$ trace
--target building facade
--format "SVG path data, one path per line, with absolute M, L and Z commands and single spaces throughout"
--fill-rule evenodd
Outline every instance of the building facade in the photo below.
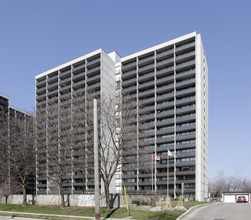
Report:
M 73 164 L 77 163 L 92 164 L 86 156 L 86 152 L 82 152 L 84 157 L 79 158 L 83 142 L 87 144 L 88 140 L 87 134 L 88 124 L 77 124 L 74 119 L 76 102 L 84 103 L 85 108 L 92 106 L 89 101 L 94 97 L 101 99 L 108 94 L 114 96 L 131 97 L 136 100 L 134 108 L 135 114 L 131 119 L 131 126 L 136 128 L 136 133 L 128 144 L 132 150 L 131 153 L 124 154 L 120 168 L 116 174 L 112 185 L 116 192 L 120 192 L 122 185 L 126 186 L 128 192 L 140 192 L 144 193 L 151 192 L 164 194 L 168 193 L 175 197 L 181 195 L 181 186 L 184 182 L 184 195 L 201 201 L 208 197 L 208 70 L 206 58 L 200 34 L 195 32 L 122 58 L 115 52 L 107 54 L 101 49 L 40 74 L 36 78 L 36 110 L 41 116 L 41 122 L 36 126 L 44 125 L 38 129 L 37 158 L 37 194 L 55 194 L 55 187 L 49 177 L 53 173 L 49 159 L 50 155 L 49 150 L 57 145 L 61 150 L 65 146 L 70 146 L 68 169 L 64 178 L 64 191 L 70 193 L 85 193 L 92 192 L 94 188 L 93 175 L 93 167 L 80 168 Z M 82 128 L 76 131 L 80 138 L 70 138 L 64 144 L 61 138 L 67 138 L 68 131 L 77 128 Z M 62 113 L 67 111 L 69 118 L 62 123 L 60 118 Z M 52 113 L 51 109 L 56 109 L 57 115 L 53 118 Z M 168 150 L 177 157 L 167 157 Z M 161 160 L 152 160 L 153 156 L 160 156 Z M 56 137 L 49 136 L 56 132 Z
M 208 70 L 206 58 L 202 43 L 201 36 L 195 33 L 187 35 L 128 56 L 121 59 L 122 96 L 134 96 L 138 102 L 135 107 L 137 113 L 134 120 L 132 120 L 132 125 L 137 126 L 137 136 L 134 141 L 136 154 L 128 155 L 135 162 L 122 165 L 123 173 L 123 182 L 130 191 L 152 192 L 167 193 L 174 197 L 181 195 L 182 182 L 184 185 L 184 193 L 185 197 L 193 197 L 197 200 L 201 201 L 208 197 Z M 146 168 L 147 163 L 142 163 L 141 156 L 146 161 L 145 152 L 149 152 L 148 169 Z M 151 170 L 152 155 L 159 156 L 161 160 L 154 160 Z M 176 157 L 168 157 L 168 150 L 176 155 Z
M 19 134 L 24 131 L 22 130 L 28 131 L 28 126 L 30 130 L 34 128 L 30 126 L 30 121 L 34 121 L 34 116 L 29 113 L 12 106 L 10 106 L 9 101 L 9 97 L 0 93 L 0 195 L 8 195 L 12 193 L 18 194 L 22 193 L 22 188 L 17 184 L 19 177 L 17 174 L 15 169 L 13 169 L 14 163 L 9 162 L 8 154 L 11 149 L 15 148 L 16 145 L 21 145 L 23 138 L 23 134 Z M 32 171 L 28 177 L 26 190 L 28 194 L 35 194 L 35 168 L 33 173 Z
M 115 97 L 115 68 L 113 59 L 117 56 L 113 53 L 109 56 L 101 49 L 76 59 L 38 75 L 36 78 L 36 103 L 37 127 L 37 194 L 53 194 L 58 192 L 57 184 L 53 180 L 53 176 L 59 175 L 58 170 L 54 170 L 56 160 L 50 159 L 51 156 L 56 156 L 58 152 L 62 156 L 61 161 L 66 160 L 63 170 L 63 193 L 72 194 L 90 193 L 94 192 L 94 170 L 93 155 L 87 155 L 88 147 L 92 148 L 92 138 L 89 134 L 89 125 L 85 120 L 86 112 L 91 111 L 93 97 L 101 101 L 104 96 Z

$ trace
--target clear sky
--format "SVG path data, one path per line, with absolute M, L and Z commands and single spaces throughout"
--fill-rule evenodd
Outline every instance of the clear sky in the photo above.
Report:
M 232 1 L 228 0 L 157 0 L 153 1 L 147 0 L 61 0 L 14 0 L 0 0 L 0 92 L 10 97 L 11 105 L 27 111 L 35 111 L 35 76 L 45 71 L 97 49 L 102 48 L 107 53 L 116 50 L 122 57 L 195 31 L 201 33 L 207 57 L 209 68 L 209 177 L 213 177 L 218 171 L 224 171 L 226 175 L 232 175 L 236 173 L 243 177 L 251 178 L 250 168 L 251 164 L 251 97 L 251 1 L 247 0 Z

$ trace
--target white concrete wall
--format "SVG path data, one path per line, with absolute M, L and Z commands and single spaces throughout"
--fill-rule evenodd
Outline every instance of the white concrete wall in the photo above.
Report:
M 85 195 L 87 194 L 83 195 L 69 195 L 69 197 L 66 194 L 65 197 L 66 206 L 68 203 L 68 198 L 69 198 L 69 202 L 70 206 L 89 207 L 94 207 L 95 205 L 95 197 L 93 194 Z M 35 195 L 34 199 L 35 203 L 35 205 L 60 205 L 60 195 Z M 147 202 L 152 203 L 157 201 L 161 198 L 156 195 L 128 195 L 127 197 L 129 206 L 131 206 L 133 200 L 135 200 Z M 126 207 L 126 203 L 124 194 L 115 194 L 111 195 L 111 200 L 113 200 L 113 207 Z M 22 204 L 22 195 L 10 195 L 8 198 L 8 204 Z M 100 195 L 100 205 L 101 207 L 105 207 L 105 199 L 104 195 Z M 32 195 L 27 195 L 27 200 L 29 204 L 32 204 Z M 4 198 L 0 198 L 0 203 L 4 203 Z
M 208 197 L 208 70 L 206 58 L 200 34 L 196 35 L 196 201 L 205 201 Z
M 119 60 L 120 59 L 117 53 L 115 52 L 111 53 L 108 55 L 104 52 L 102 52 L 101 55 L 101 99 L 105 100 L 109 102 L 109 100 L 115 100 L 115 85 L 116 87 L 115 80 L 116 71 L 115 68 L 115 61 Z M 111 181 L 109 189 L 110 193 L 115 194 L 116 192 L 116 180 L 115 176 L 114 176 Z M 107 139 L 107 143 L 109 142 L 110 134 L 108 131 L 107 134 L 103 136 L 108 138 Z M 101 192 L 104 193 L 104 185 L 102 181 L 101 184 Z M 114 108 L 115 110 L 115 105 L 116 103 L 114 101 Z M 113 157 L 112 152 L 110 156 L 111 157 Z M 112 162 L 112 158 L 110 158 Z M 102 124 L 102 119 L 101 122 Z

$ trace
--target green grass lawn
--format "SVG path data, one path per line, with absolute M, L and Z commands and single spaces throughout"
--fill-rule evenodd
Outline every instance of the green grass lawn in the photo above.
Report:
M 26 206 L 19 205 L 1 204 L 0 205 L 0 210 L 3 211 L 10 211 L 21 212 L 36 213 L 51 214 L 66 215 L 83 216 L 87 216 L 94 217 L 95 215 L 95 210 L 94 208 L 90 208 L 82 207 L 84 208 L 76 207 L 67 207 L 63 209 L 59 207 L 39 206 L 35 206 L 30 205 Z M 173 220 L 175 219 L 179 216 L 185 212 L 183 211 L 164 211 L 156 212 L 136 210 L 131 210 L 130 215 L 134 218 L 146 220 L 150 219 L 153 220 L 162 220 L 160 219 Z M 100 211 L 101 217 L 121 218 L 129 216 L 128 215 L 127 210 L 122 208 L 118 209 L 111 210 L 101 209 Z M 39 216 L 42 218 L 47 218 L 51 219 L 53 217 L 43 217 Z M 17 215 L 15 216 L 19 216 L 21 215 Z M 37 215 L 36 218 L 38 218 Z
M 95 217 L 95 209 L 86 207 L 67 207 L 63 209 L 57 206 L 43 206 L 29 205 L 25 206 L 21 205 L 0 204 L 0 210 L 3 211 L 26 212 L 31 213 L 35 213 L 52 214 L 53 217 L 54 214 L 63 215 L 69 215 L 80 216 Z M 160 219 L 173 220 L 179 216 L 185 212 L 183 211 L 162 211 L 156 212 L 136 210 L 130 210 L 130 214 L 133 218 L 138 219 L 149 220 L 147 219 L 156 220 L 162 220 Z M 101 217 L 122 218 L 128 216 L 127 210 L 122 208 L 110 210 L 102 209 L 101 207 L 100 211 Z M 205 204 L 208 202 L 184 202 L 184 205 L 187 209 L 193 206 L 198 205 Z M 176 201 L 172 201 L 172 206 L 174 207 L 179 203 Z M 44 218 L 52 219 L 52 217 L 43 217 L 39 217 Z

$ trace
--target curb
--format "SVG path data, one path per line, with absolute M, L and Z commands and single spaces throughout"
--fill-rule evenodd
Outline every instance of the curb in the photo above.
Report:
M 216 203 L 211 203 L 207 204 L 197 205 L 190 208 L 184 213 L 175 220 L 180 220 L 184 218 L 186 216 L 191 212 L 195 210 L 204 206 L 215 204 Z
M 27 215 L 40 216 L 49 217 L 47 216 L 54 217 L 70 218 L 72 219 L 93 219 L 95 220 L 95 217 L 81 216 L 64 215 L 50 214 L 34 213 L 20 212 L 4 211 L 0 211 L 0 217 L 8 218 L 12 219 L 11 218 L 10 216 L 4 216 L 4 213 L 9 214 L 18 214 Z M 102 217 L 99 219 L 103 220 L 107 219 L 114 220 L 118 220 L 118 218 L 108 218 Z M 119 218 L 122 220 L 127 220 L 129 219 L 134 220 L 130 215 L 129 217 Z M 21 219 L 23 217 L 16 217 L 19 218 Z M 33 219 L 32 217 L 31 219 Z

